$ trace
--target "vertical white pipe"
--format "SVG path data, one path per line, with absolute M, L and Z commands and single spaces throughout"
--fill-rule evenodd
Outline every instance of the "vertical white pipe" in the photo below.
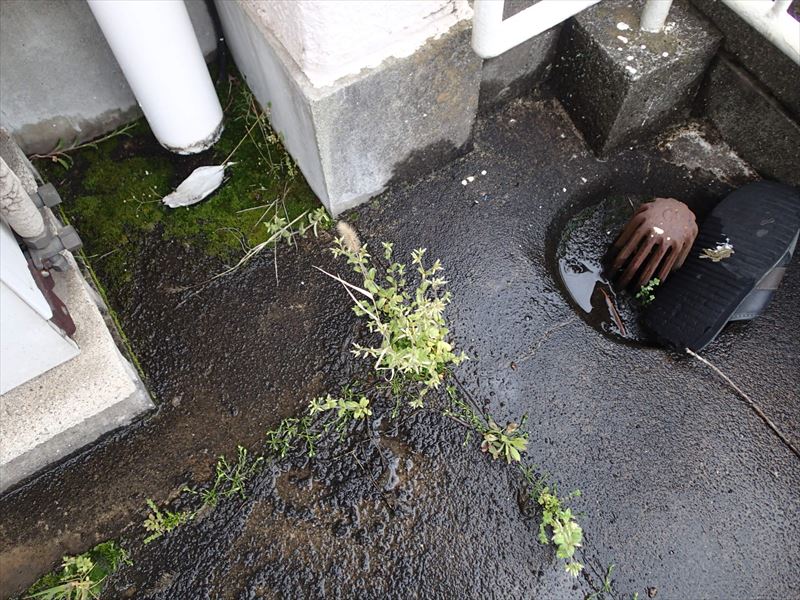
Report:
M 673 0 L 648 0 L 643 10 L 640 22 L 640 29 L 649 32 L 658 33 L 662 31 L 666 22 L 670 8 Z
M 774 0 L 772 8 L 772 13 L 777 14 L 786 13 L 791 6 L 793 0 Z
M 222 129 L 222 110 L 183 0 L 86 0 L 105 36 L 154 134 L 163 147 L 182 155 L 203 151 L 217 141 Z

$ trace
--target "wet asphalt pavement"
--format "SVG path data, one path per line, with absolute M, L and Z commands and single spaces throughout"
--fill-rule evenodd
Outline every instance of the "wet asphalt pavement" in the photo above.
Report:
M 586 580 L 567 577 L 551 548 L 538 545 L 535 525 L 521 508 L 514 470 L 488 460 L 456 425 L 435 413 L 422 413 L 362 446 L 354 459 L 331 446 L 312 462 L 297 459 L 258 475 L 247 499 L 225 502 L 193 523 L 143 548 L 139 541 L 147 496 L 164 503 L 183 486 L 207 481 L 218 453 L 232 454 L 237 443 L 257 448 L 265 430 L 284 417 L 301 411 L 310 397 L 368 375 L 368 369 L 346 350 L 366 333 L 339 287 L 311 267 L 344 270 L 323 250 L 327 240 L 306 240 L 299 249 L 279 252 L 279 284 L 275 284 L 273 257 L 264 255 L 239 272 L 218 282 L 177 309 L 183 286 L 203 280 L 220 267 L 180 244 L 158 242 L 144 248 L 133 294 L 113 301 L 161 406 L 158 411 L 0 499 L 0 556 L 5 574 L 4 597 L 53 566 L 62 554 L 79 552 L 104 539 L 118 536 L 132 551 L 135 564 L 111 579 L 108 597 L 160 598 L 582 598 L 592 590 Z M 589 153 L 560 107 L 552 101 L 517 101 L 479 123 L 473 152 L 415 184 L 393 188 L 372 203 L 346 215 L 369 245 L 394 240 L 398 257 L 419 246 L 443 262 L 454 298 L 447 314 L 455 344 L 471 356 L 456 375 L 501 423 L 527 413 L 531 460 L 553 474 L 564 491 L 579 487 L 584 494 L 573 502 L 587 535 L 582 560 L 595 573 L 613 563 L 617 598 L 763 600 L 800 597 L 800 462 L 726 385 L 698 361 L 659 349 L 613 339 L 588 326 L 561 292 L 554 250 L 563 226 L 578 210 L 613 193 L 680 197 L 701 214 L 731 188 L 711 174 L 670 164 L 655 145 L 626 149 L 602 162 Z M 794 261 L 766 314 L 753 322 L 731 326 L 703 353 L 756 400 L 796 445 L 800 440 L 800 266 Z

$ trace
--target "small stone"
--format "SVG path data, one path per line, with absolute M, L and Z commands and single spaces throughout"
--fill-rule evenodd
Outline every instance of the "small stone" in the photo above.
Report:
M 643 44 L 639 47 L 642 49 L 646 49 L 648 47 L 644 44 Z
M 649 598 L 655 598 L 658 592 L 656 587 L 648 587 L 647 589 L 647 593 Z
M 666 52 L 663 52 L 661 56 L 665 58 L 669 56 L 669 53 L 665 51 Z
M 486 170 L 482 170 L 481 173 L 481 175 L 486 175 L 487 173 L 487 171 Z
M 632 74 L 636 74 L 637 73 L 637 69 L 629 65 L 626 65 L 626 70 Z
M 618 35 L 617 38 L 625 44 L 629 43 L 628 42 L 628 38 L 624 36 Z
M 582 182 L 585 183 L 588 181 L 585 177 L 581 177 Z
M 629 54 L 626 58 L 626 60 L 631 61 L 633 61 L 634 60 L 634 56 L 630 55 Z
M 468 185 L 466 184 L 468 183 L 466 179 L 465 179 L 461 181 L 461 184 L 464 186 Z
M 623 22 L 619 22 L 618 24 L 617 22 L 617 29 L 623 31 L 629 30 L 630 28 L 631 27 L 627 24 Z
M 473 182 L 475 178 L 474 176 L 468 176 L 467 179 L 468 182 Z

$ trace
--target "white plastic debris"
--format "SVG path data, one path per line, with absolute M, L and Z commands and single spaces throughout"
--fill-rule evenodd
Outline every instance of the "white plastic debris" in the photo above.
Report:
M 629 65 L 626 65 L 626 70 L 632 74 L 635 74 L 639 71 L 633 67 Z
M 486 175 L 487 173 L 487 171 L 486 170 L 482 170 L 481 173 L 481 175 Z
M 177 187 L 175 191 L 164 197 L 162 201 L 167 207 L 174 208 L 188 206 L 198 203 L 212 193 L 222 184 L 226 167 L 235 163 L 227 163 L 222 165 L 206 166 L 197 168 Z
M 462 185 L 465 186 L 468 184 L 467 180 L 465 179 L 464 178 L 461 182 Z
M 630 29 L 630 26 L 626 23 L 622 22 L 618 22 L 616 26 L 618 30 L 625 31 Z
M 618 41 L 619 39 L 622 43 L 627 44 L 628 42 L 628 38 L 624 36 L 620 35 L 617 36 Z
M 474 176 L 468 176 L 467 179 L 468 182 L 473 182 L 475 178 Z

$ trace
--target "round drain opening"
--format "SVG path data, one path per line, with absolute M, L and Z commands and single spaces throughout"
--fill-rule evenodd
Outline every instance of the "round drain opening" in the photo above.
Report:
M 649 342 L 648 337 L 639 324 L 639 318 L 643 305 L 630 291 L 615 289 L 605 271 L 606 257 L 612 244 L 637 207 L 648 199 L 640 196 L 624 195 L 614 195 L 603 198 L 600 202 L 592 204 L 571 217 L 562 228 L 555 254 L 555 270 L 561 283 L 563 291 L 582 318 L 590 325 L 609 337 L 638 342 Z

